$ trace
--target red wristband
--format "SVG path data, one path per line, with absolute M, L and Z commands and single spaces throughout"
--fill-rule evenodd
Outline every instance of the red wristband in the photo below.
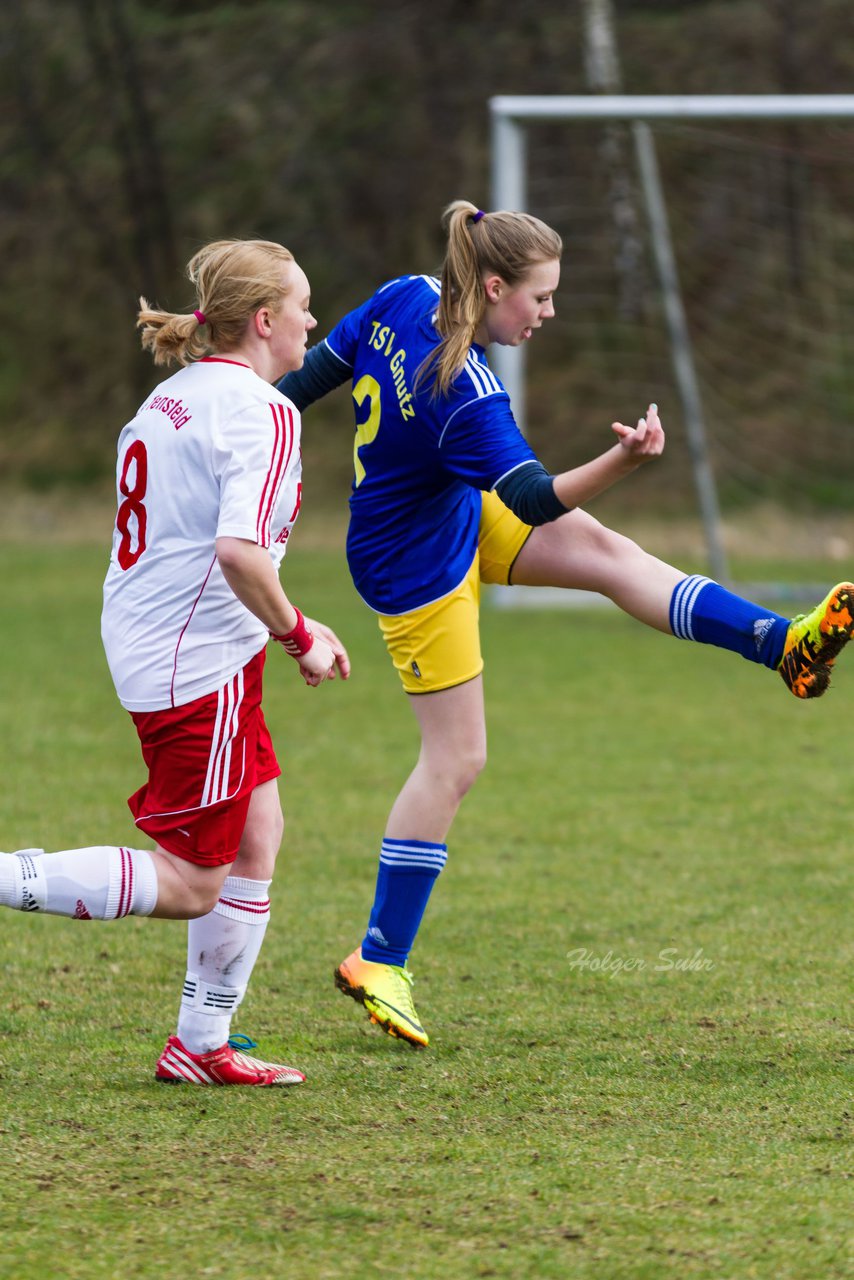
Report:
M 295 608 L 297 619 L 297 624 L 289 633 L 281 634 L 270 632 L 271 638 L 281 644 L 287 653 L 296 658 L 303 656 L 310 650 L 314 642 L 314 635 L 306 623 L 303 615 L 300 610 Z

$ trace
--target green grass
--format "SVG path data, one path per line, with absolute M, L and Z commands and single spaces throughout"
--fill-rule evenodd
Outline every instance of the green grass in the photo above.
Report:
M 380 1035 L 332 986 L 331 970 L 359 939 L 372 892 L 377 846 L 391 799 L 415 755 L 412 716 L 388 669 L 373 619 L 356 598 L 335 555 L 294 548 L 285 577 L 301 607 L 331 622 L 352 647 L 352 682 L 308 691 L 284 654 L 270 654 L 265 705 L 282 763 L 287 826 L 267 941 L 237 1027 L 308 1072 L 309 1085 L 285 1092 L 163 1089 L 152 1081 L 153 1064 L 174 1021 L 184 965 L 184 926 L 136 919 L 106 926 L 2 913 L 0 1039 L 2 1273 L 16 1277 L 305 1277 L 559 1277 L 634 1280 L 690 1277 L 836 1280 L 852 1274 L 850 799 L 854 673 L 843 669 L 823 702 L 799 705 L 775 677 L 731 656 L 656 636 L 614 612 L 484 613 L 491 761 L 455 824 L 448 863 L 415 951 L 416 999 L 435 1046 L 421 1055 Z M 103 550 L 2 546 L 2 845 L 57 847 L 135 839 L 124 799 L 142 778 L 136 738 L 112 691 L 97 635 Z

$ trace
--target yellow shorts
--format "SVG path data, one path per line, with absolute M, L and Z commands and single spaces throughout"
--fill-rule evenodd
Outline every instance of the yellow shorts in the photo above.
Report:
M 407 693 L 415 694 L 435 692 L 461 684 L 477 676 L 483 669 L 479 632 L 480 582 L 507 585 L 512 566 L 532 530 L 511 512 L 494 493 L 483 493 L 478 549 L 467 575 L 457 588 L 437 601 L 403 615 L 390 616 L 380 615 L 378 621 L 390 655 Z

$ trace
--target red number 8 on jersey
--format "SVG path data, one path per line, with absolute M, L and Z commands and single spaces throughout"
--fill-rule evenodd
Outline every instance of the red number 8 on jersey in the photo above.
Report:
M 116 520 L 116 528 L 122 536 L 117 553 L 118 562 L 123 571 L 134 565 L 146 549 L 147 512 L 142 502 L 147 486 L 147 453 L 142 440 L 136 440 L 129 447 L 124 457 L 119 484 L 120 493 L 125 497 L 118 509 Z M 136 548 L 132 548 L 131 521 L 133 515 L 136 523 Z M 131 464 L 135 464 L 132 487 L 128 481 Z

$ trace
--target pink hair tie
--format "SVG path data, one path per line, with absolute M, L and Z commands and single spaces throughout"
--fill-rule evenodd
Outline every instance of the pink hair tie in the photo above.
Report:
M 197 320 L 199 326 L 204 326 L 206 322 L 206 317 L 202 311 L 198 310 L 194 310 L 193 314 Z

